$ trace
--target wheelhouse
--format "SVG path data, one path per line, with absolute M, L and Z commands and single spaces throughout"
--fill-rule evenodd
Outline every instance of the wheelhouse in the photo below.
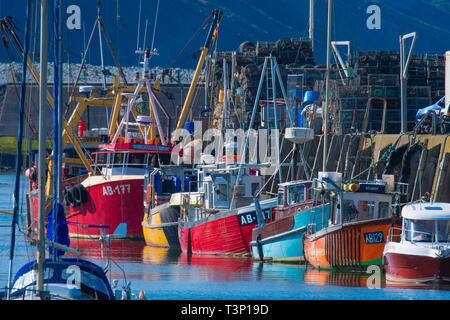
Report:
M 449 243 L 450 239 L 450 204 L 445 203 L 423 204 L 418 203 L 405 207 L 402 213 L 403 218 L 402 227 L 402 240 L 412 242 L 446 243 Z
M 288 182 L 279 184 L 278 195 L 277 207 L 285 207 L 299 203 L 311 199 L 311 189 L 312 181 L 297 180 L 297 181 Z
M 158 167 L 162 165 L 169 165 L 171 160 L 171 156 L 170 152 L 166 152 L 156 153 L 152 151 L 128 150 L 118 150 L 116 151 L 102 151 L 93 153 L 92 156 L 91 166 L 94 172 L 104 175 L 126 175 L 124 174 L 133 175 L 133 174 L 140 175 L 145 174 L 145 168 L 150 167 Z

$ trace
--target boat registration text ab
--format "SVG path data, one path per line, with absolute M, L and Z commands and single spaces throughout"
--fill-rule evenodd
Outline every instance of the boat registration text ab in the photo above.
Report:
M 129 194 L 131 189 L 130 184 L 125 184 L 121 185 L 116 185 L 115 189 L 110 186 L 103 186 L 103 195 L 108 195 L 110 196 L 116 194 L 120 195 L 123 194 Z

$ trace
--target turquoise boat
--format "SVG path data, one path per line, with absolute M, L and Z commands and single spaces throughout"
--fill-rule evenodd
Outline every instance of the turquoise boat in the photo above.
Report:
M 328 220 L 330 216 L 330 203 L 316 200 L 313 196 L 312 181 L 306 180 L 297 180 L 279 184 L 277 206 L 273 209 L 274 217 L 273 221 L 265 224 L 261 223 L 252 230 L 252 239 L 250 243 L 252 251 L 253 258 L 257 260 L 299 263 L 304 261 L 303 245 L 302 241 L 308 226 L 314 226 L 317 231 L 328 225 Z

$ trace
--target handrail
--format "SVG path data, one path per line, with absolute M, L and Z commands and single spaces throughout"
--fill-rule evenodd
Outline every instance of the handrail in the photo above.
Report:
M 402 228 L 395 227 L 391 227 L 388 231 L 387 240 L 387 242 L 400 242 L 402 233 Z M 393 231 L 394 231 L 396 230 L 400 231 L 400 234 L 394 234 Z M 399 239 L 399 241 L 394 241 L 394 237 L 398 237 Z

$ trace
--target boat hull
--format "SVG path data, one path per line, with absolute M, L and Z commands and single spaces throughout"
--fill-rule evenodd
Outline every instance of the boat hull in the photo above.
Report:
M 387 243 L 383 257 L 383 263 L 386 274 L 386 280 L 390 281 L 413 282 L 419 282 L 438 281 L 442 280 L 446 281 L 450 281 L 450 256 L 436 254 L 438 250 L 429 248 L 423 248 L 422 252 L 417 252 L 419 248 L 408 248 L 414 245 L 407 245 L 406 250 L 402 250 L 402 244 L 398 243 Z
M 150 246 L 165 247 L 179 247 L 178 232 L 179 207 L 173 207 L 166 203 L 152 209 L 149 214 L 145 214 L 144 220 L 142 222 L 142 227 L 145 243 Z
M 143 233 L 141 224 L 144 213 L 143 196 L 143 176 L 114 176 L 107 180 L 102 177 L 95 176 L 87 178 L 82 183 L 88 194 L 86 202 L 77 207 L 69 207 L 69 214 L 67 218 L 69 229 L 69 235 L 72 237 L 99 237 L 102 232 L 101 226 L 107 226 L 105 234 L 117 238 L 143 238 Z
M 251 250 L 250 245 L 252 230 L 257 223 L 256 212 L 254 207 L 249 211 L 240 211 L 240 209 L 228 210 L 218 213 L 208 215 L 206 218 L 190 222 L 180 220 L 178 226 L 178 235 L 182 252 L 189 254 L 250 254 Z M 270 201 L 272 207 L 276 206 L 276 199 Z M 261 206 L 265 206 L 262 201 Z
M 313 234 L 307 235 L 304 240 L 304 245 L 305 257 L 309 263 L 315 267 L 329 269 L 337 268 L 348 269 L 362 269 L 370 265 L 382 265 L 382 259 L 384 248 L 389 230 L 393 226 L 400 227 L 392 218 L 381 219 L 364 221 L 339 225 L 330 226 Z
M 252 254 L 255 259 L 297 263 L 304 261 L 303 243 L 303 237 L 306 231 L 308 224 L 312 222 L 312 216 L 316 218 L 313 222 L 317 225 L 322 225 L 322 216 L 317 214 L 311 214 L 315 210 L 326 210 L 325 216 L 329 217 L 330 205 L 321 206 L 314 209 L 310 208 L 306 209 L 305 205 L 300 205 L 293 208 L 298 213 L 278 219 L 263 226 L 260 230 L 260 238 L 258 242 L 258 227 L 253 230 L 251 245 L 252 250 Z

